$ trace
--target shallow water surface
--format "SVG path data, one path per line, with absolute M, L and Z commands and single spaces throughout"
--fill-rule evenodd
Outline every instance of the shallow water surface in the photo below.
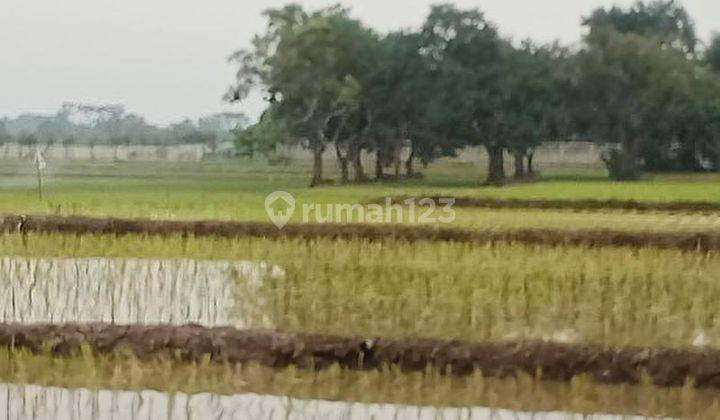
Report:
M 270 278 L 285 275 L 281 268 L 261 262 L 240 261 L 236 262 L 218 261 L 120 259 L 94 258 L 34 258 L 4 257 L 0 260 L 0 323 L 41 323 L 100 322 L 122 324 L 164 324 L 181 325 L 191 323 L 207 326 L 227 326 L 244 327 L 270 326 L 268 319 L 258 319 L 253 310 L 262 299 L 259 295 L 264 281 Z
M 502 419 L 528 420 L 591 419 L 598 420 L 641 419 L 642 417 L 598 414 L 586 415 L 562 412 L 526 412 L 478 407 L 459 408 L 340 402 L 317 400 L 303 400 L 286 397 L 252 394 L 243 394 L 227 396 L 206 393 L 191 395 L 180 393 L 173 394 L 154 391 L 131 391 L 71 389 L 0 383 L 0 420 L 49 420 L 53 419 L 144 420 L 196 420 L 214 419 L 218 420 L 241 419 L 274 420 L 333 419 L 343 420 L 366 419 L 388 420 L 433 419 L 459 420 Z

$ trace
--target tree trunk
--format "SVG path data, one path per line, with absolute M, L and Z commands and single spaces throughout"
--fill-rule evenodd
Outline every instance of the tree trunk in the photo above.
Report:
M 620 149 L 613 149 L 601 156 L 608 170 L 611 179 L 618 181 L 622 181 L 635 180 L 639 178 L 641 174 L 641 169 L 637 162 L 636 148 L 631 141 L 623 141 Z
M 312 144 L 313 160 L 313 173 L 310 187 L 315 187 L 321 185 L 323 181 L 323 159 L 324 147 L 323 142 L 321 138 L 314 140 Z
M 492 145 L 485 145 L 489 158 L 488 178 L 487 176 L 486 184 L 491 185 L 501 185 L 505 182 L 504 161 L 504 150 L 502 146 Z
M 381 180 L 384 178 L 383 167 L 382 154 L 380 149 L 378 148 L 376 151 L 375 173 L 375 175 L 376 180 Z
M 521 151 L 517 151 L 513 153 L 514 163 L 514 179 L 524 179 L 527 174 L 525 168 L 524 153 L 520 152 Z
M 621 156 L 621 166 L 623 175 L 625 179 L 631 180 L 639 178 L 641 170 L 637 162 L 637 149 L 635 141 L 623 142 L 623 150 Z
M 402 158 L 402 154 L 405 148 L 402 141 L 395 144 L 393 152 L 393 162 L 395 174 L 395 178 L 398 179 L 401 177 L 402 167 L 404 166 L 404 162 Z
M 341 172 L 341 183 L 349 183 L 350 178 L 349 177 L 349 155 L 343 155 L 339 142 L 335 142 L 336 155 Z
M 414 167 L 414 161 L 415 153 L 412 149 L 408 158 L 405 163 L 406 172 L 406 176 L 409 178 L 413 178 L 415 176 Z
M 354 142 L 350 148 L 350 155 L 349 157 L 352 162 L 355 182 L 363 182 L 367 180 L 367 178 L 364 172 L 362 164 L 362 148 Z
M 534 152 L 531 152 L 526 155 L 527 159 L 527 174 L 533 176 L 531 175 L 535 175 L 535 172 L 533 164 L 534 156 Z
M 621 144 L 621 148 L 612 150 L 602 157 L 607 167 L 611 179 L 618 181 L 626 181 L 639 179 L 641 175 L 641 169 L 637 161 L 637 141 L 629 140 L 624 140 Z

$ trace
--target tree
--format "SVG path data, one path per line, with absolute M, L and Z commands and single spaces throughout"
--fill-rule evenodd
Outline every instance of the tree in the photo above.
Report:
M 4 147 L 5 158 L 7 156 L 8 151 L 7 144 L 12 141 L 12 137 L 8 131 L 6 127 L 5 122 L 4 120 L 0 120 L 0 146 Z
M 0 144 L 4 144 L 12 140 L 12 137 L 8 131 L 4 120 L 0 120 Z
M 507 147 L 514 157 L 514 178 L 521 179 L 534 174 L 533 159 L 534 149 L 550 136 L 557 136 L 561 130 L 561 116 L 564 111 L 559 93 L 560 79 L 560 63 L 564 61 L 567 53 L 564 49 L 557 46 L 539 47 L 534 45 L 529 41 L 524 41 L 520 48 L 511 50 L 505 74 L 508 79 L 508 95 L 504 105 L 508 129 Z
M 269 103 L 278 103 L 277 112 L 286 120 L 286 125 L 295 138 L 306 139 L 308 148 L 312 151 L 314 164 L 311 186 L 323 184 L 323 155 L 328 144 L 334 140 L 328 136 L 334 119 L 347 117 L 357 105 L 359 86 L 358 79 L 366 69 L 364 59 L 370 46 L 366 41 L 374 39 L 375 35 L 359 22 L 350 18 L 347 9 L 337 6 L 306 14 L 299 5 L 291 5 L 280 9 L 272 9 L 265 12 L 268 22 L 266 34 L 256 37 L 251 50 L 237 51 L 231 59 L 240 65 L 236 82 L 226 97 L 232 101 L 243 100 L 252 89 L 259 86 L 265 89 Z
M 709 170 L 720 171 L 720 75 L 704 68 L 699 68 L 695 73 L 689 85 L 690 92 L 683 103 L 678 108 L 673 119 L 667 118 L 660 127 L 670 124 L 673 129 L 670 133 L 673 140 L 665 150 L 665 169 L 676 170 L 702 171 Z
M 460 10 L 450 5 L 433 6 L 422 30 L 424 56 L 428 58 L 435 89 L 435 100 L 431 106 L 434 116 L 431 123 L 445 147 L 455 147 L 466 144 L 481 144 L 486 148 L 489 157 L 488 184 L 501 184 L 505 180 L 503 155 L 506 144 L 508 127 L 504 111 L 504 102 L 507 97 L 507 80 L 503 74 L 509 46 L 499 38 L 497 31 L 478 10 Z
M 680 112 L 692 94 L 689 86 L 695 71 L 694 65 L 684 54 L 672 49 L 663 48 L 651 39 L 633 34 L 622 34 L 610 29 L 603 31 L 594 31 L 585 39 L 585 46 L 574 59 L 574 67 L 569 82 L 568 100 L 571 104 L 576 129 L 582 137 L 617 142 L 619 147 L 608 152 L 604 157 L 612 178 L 619 180 L 637 179 L 641 173 L 640 157 L 647 146 L 660 147 L 659 142 L 670 138 L 669 134 L 676 130 Z
M 35 133 L 37 137 L 38 142 L 45 145 L 50 145 L 54 144 L 57 140 L 59 134 L 61 133 L 62 129 L 55 119 L 48 119 L 50 120 L 43 121 L 38 127 Z
M 121 135 L 117 136 L 110 137 L 109 143 L 113 148 L 113 160 L 117 162 L 119 159 L 119 148 L 122 146 L 127 146 L 131 143 L 132 139 L 129 135 Z
M 374 115 L 375 105 L 371 100 L 370 92 L 374 85 L 374 77 L 381 65 L 381 44 L 378 36 L 360 23 L 345 16 L 337 16 L 332 19 L 335 36 L 339 39 L 346 39 L 342 42 L 334 41 L 336 50 L 336 59 L 338 63 L 339 76 L 345 73 L 345 78 L 336 93 L 336 102 L 340 107 L 340 111 L 330 119 L 324 135 L 328 143 L 333 145 L 342 183 L 350 182 L 350 166 L 353 166 L 356 181 L 363 181 L 365 177 L 362 169 L 361 156 L 362 151 L 369 143 L 369 131 L 375 122 Z
M 73 145 L 77 144 L 77 140 L 74 136 L 70 135 L 71 136 L 66 136 L 62 141 L 62 146 L 63 146 L 65 150 L 64 155 L 66 159 L 70 157 L 70 147 L 75 146 Z
M 594 31 L 604 31 L 611 29 L 621 34 L 633 34 L 657 40 L 664 45 L 668 45 L 687 55 L 695 55 L 698 41 L 695 30 L 695 25 L 687 11 L 673 0 L 657 0 L 647 4 L 640 0 L 628 9 L 623 9 L 616 6 L 608 10 L 604 8 L 597 9 L 588 17 L 584 18 L 583 24 L 591 29 L 591 36 Z
M 282 118 L 277 115 L 274 108 L 270 107 L 262 115 L 259 122 L 244 128 L 239 127 L 232 131 L 235 137 L 234 141 L 237 151 L 241 154 L 252 157 L 258 154 L 270 158 L 273 156 L 278 146 L 287 142 L 290 138 L 285 122 Z
M 95 153 L 95 147 L 97 146 L 98 142 L 99 141 L 95 138 L 91 139 L 90 139 L 88 143 L 90 151 L 90 158 L 93 162 L 96 158 Z
M 38 146 L 38 140 L 37 136 L 33 133 L 29 132 L 22 132 L 18 137 L 18 142 L 19 146 L 18 151 L 18 157 L 23 157 L 23 147 L 25 147 L 27 151 L 28 155 L 32 153 L 32 148 Z
M 705 55 L 705 59 L 710 68 L 719 73 L 720 73 L 720 33 L 714 33 L 710 44 L 706 50 Z
M 368 136 L 374 140 L 364 145 L 374 148 L 376 153 L 376 178 L 382 179 L 384 175 L 383 168 L 388 165 L 395 166 L 395 176 L 399 175 L 399 168 L 404 163 L 406 176 L 411 177 L 415 176 L 414 162 L 417 158 L 426 164 L 439 157 L 454 155 L 457 145 L 452 143 L 444 131 L 443 118 L 446 114 L 444 107 L 437 101 L 437 96 L 442 94 L 442 88 L 438 85 L 439 73 L 435 67 L 437 58 L 428 54 L 427 46 L 433 39 L 420 33 L 400 31 L 388 35 L 381 40 L 378 65 L 365 92 L 364 99 L 372 125 L 368 130 Z M 400 151 L 407 148 L 409 152 L 405 162 L 398 162 Z
M 248 120 L 247 116 L 241 113 L 219 113 L 200 118 L 197 125 L 200 131 L 206 133 L 213 133 L 217 138 L 219 142 L 234 139 L 233 130 L 245 128 L 248 124 Z
M 361 154 L 364 149 L 373 150 L 376 156 L 375 177 L 379 181 L 385 178 L 384 168 L 394 164 L 396 168 L 396 176 L 399 175 L 399 155 L 409 135 L 409 128 L 417 122 L 417 110 L 423 106 L 424 102 L 421 98 L 422 89 L 417 85 L 418 75 L 422 70 L 419 39 L 416 34 L 399 32 L 390 34 L 380 40 L 370 40 L 366 62 L 372 64 L 359 78 L 359 92 L 357 105 L 344 124 L 344 129 L 340 136 L 342 144 L 347 151 L 344 157 L 339 154 L 338 158 L 352 163 L 356 181 L 363 181 L 367 179 L 362 167 Z M 412 154 L 405 166 L 411 171 Z
M 622 117 L 632 115 L 636 140 L 630 142 L 634 150 L 630 151 L 626 139 L 619 150 L 611 150 L 604 157 L 615 178 L 633 178 L 639 175 L 637 162 L 642 161 L 647 169 L 656 171 L 663 170 L 706 170 L 706 160 L 713 155 L 713 123 L 714 107 L 712 98 L 716 91 L 709 75 L 699 64 L 706 64 L 712 68 L 714 60 L 713 51 L 720 49 L 720 41 L 713 41 L 705 51 L 703 63 L 697 60 L 697 41 L 693 22 L 683 8 L 672 1 L 657 1 L 646 5 L 640 2 L 626 11 L 615 7 L 609 11 L 598 9 L 585 22 L 591 29 L 586 44 L 591 47 L 594 42 L 596 57 L 607 55 L 606 64 L 615 59 L 615 64 L 606 67 L 607 75 L 614 74 L 617 103 L 606 103 L 601 112 L 606 119 L 605 126 L 616 124 L 615 137 L 628 134 L 627 121 Z M 585 68 L 588 76 L 599 74 L 596 63 Z M 617 104 L 629 105 L 634 100 L 635 110 Z M 582 106 L 583 98 L 576 98 L 575 103 Z M 614 113 L 605 107 L 614 106 L 618 112 Z M 628 54 L 614 54 L 624 48 Z M 623 83 L 630 85 L 631 89 L 623 88 Z M 600 131 L 597 136 L 611 134 Z M 588 113 L 586 123 L 593 119 Z M 585 111 L 592 111 L 591 105 Z
M 169 127 L 170 134 L 174 141 L 183 144 L 198 144 L 203 143 L 198 129 L 192 120 L 186 118 L 182 121 L 171 125 Z

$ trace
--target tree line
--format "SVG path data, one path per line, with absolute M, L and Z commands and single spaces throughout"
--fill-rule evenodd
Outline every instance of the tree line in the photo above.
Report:
M 506 183 L 505 156 L 512 155 L 515 178 L 534 176 L 533 154 L 542 141 L 592 141 L 614 144 L 602 156 L 612 178 L 620 180 L 636 179 L 645 171 L 720 171 L 720 35 L 704 46 L 697 37 L 693 22 L 685 8 L 671 0 L 647 3 L 639 2 L 629 8 L 599 8 L 582 20 L 587 32 L 579 45 L 539 44 L 530 40 L 514 42 L 501 36 L 497 27 L 478 9 L 461 9 L 449 4 L 435 5 L 420 28 L 380 34 L 352 17 L 348 9 L 338 6 L 309 11 L 295 4 L 263 12 L 268 24 L 264 32 L 255 36 L 250 48 L 235 52 L 230 58 L 238 67 L 236 79 L 225 97 L 230 101 L 243 101 L 251 92 L 262 88 L 268 105 L 259 122 L 236 132 L 236 145 L 247 153 L 269 154 L 280 144 L 302 145 L 313 152 L 312 186 L 325 182 L 322 156 L 329 147 L 334 149 L 343 182 L 369 180 L 361 159 L 362 151 L 376 154 L 375 179 L 384 178 L 389 167 L 409 177 L 415 176 L 414 161 L 426 164 L 468 146 L 483 146 L 489 157 L 487 184 Z M 403 163 L 400 159 L 402 149 L 411 151 Z
M 88 147 L 101 146 L 111 146 L 117 148 L 121 146 L 148 145 L 166 146 L 185 144 L 204 144 L 213 154 L 220 143 L 234 140 L 232 129 L 248 124 L 246 117 L 241 114 L 215 114 L 201 118 L 196 122 L 188 119 L 172 124 L 167 127 L 161 127 L 148 123 L 141 116 L 127 112 L 122 105 L 93 105 L 70 103 L 65 103 L 55 115 L 25 114 L 13 119 L 0 119 L 0 146 L 9 143 L 14 143 L 20 146 L 19 150 L 31 150 L 37 147 L 63 146 L 67 148 L 80 145 Z

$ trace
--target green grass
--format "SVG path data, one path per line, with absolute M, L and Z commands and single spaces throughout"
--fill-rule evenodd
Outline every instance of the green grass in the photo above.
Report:
M 434 195 L 508 198 L 607 199 L 629 199 L 645 201 L 707 201 L 720 202 L 720 175 L 659 175 L 650 180 L 632 183 L 615 183 L 607 181 L 599 170 L 557 168 L 546 170 L 544 182 L 495 188 L 479 187 L 481 169 L 470 165 L 445 162 L 432 165 L 427 169 L 425 179 L 350 186 L 337 185 L 314 189 L 307 188 L 308 166 L 299 163 L 289 167 L 271 167 L 247 161 L 200 163 L 61 163 L 50 168 L 46 177 L 45 200 L 39 201 L 36 189 L 36 179 L 31 166 L 24 162 L 7 162 L 0 177 L 0 213 L 80 215 L 167 219 L 200 219 L 268 221 L 264 206 L 265 197 L 273 191 L 284 190 L 293 194 L 300 203 L 362 203 L 385 196 L 411 195 L 420 197 Z M 633 230 L 702 231 L 720 230 L 720 215 L 705 216 L 661 214 L 632 214 L 617 212 L 597 212 L 575 213 L 560 211 L 458 209 L 457 227 L 481 229 L 503 229 L 517 227 L 543 227 L 577 229 L 587 228 Z M 293 221 L 300 222 L 299 211 Z
M 656 345 L 686 347 L 702 334 L 707 345 L 720 345 L 720 320 L 717 316 L 717 303 L 720 299 L 720 253 L 702 254 L 650 249 L 635 250 L 621 249 L 548 248 L 505 245 L 479 247 L 465 244 L 344 241 L 334 241 L 190 239 L 131 236 L 124 237 L 100 236 L 29 235 L 25 242 L 17 235 L 0 236 L 0 246 L 7 254 L 28 256 L 185 258 L 266 261 L 283 267 L 288 273 L 284 278 L 265 281 L 254 304 L 242 308 L 249 325 L 265 326 L 268 318 L 273 326 L 285 331 L 401 337 L 413 336 L 473 340 L 532 338 L 615 344 Z

